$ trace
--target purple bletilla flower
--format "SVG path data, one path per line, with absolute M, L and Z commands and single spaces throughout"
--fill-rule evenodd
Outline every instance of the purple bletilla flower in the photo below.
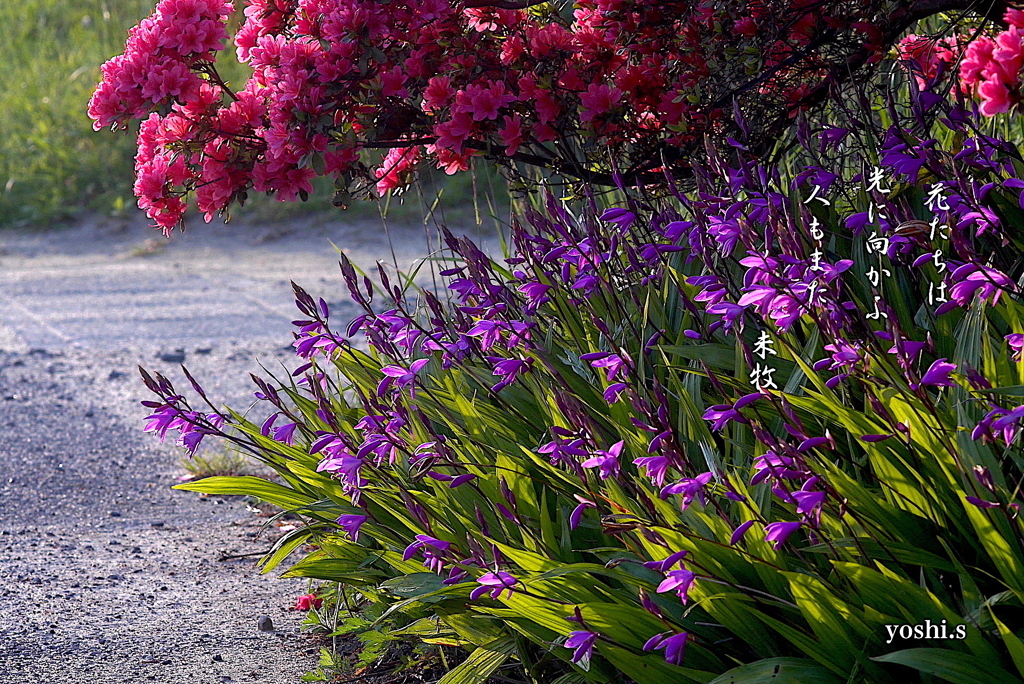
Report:
M 824 501 L 827 493 L 823 492 L 805 491 L 801 490 L 792 493 L 792 497 L 796 502 L 796 512 L 806 515 L 811 515 Z
M 967 502 L 979 508 L 996 508 L 1000 506 L 1000 503 L 986 501 L 976 497 L 968 496 L 965 498 Z
M 635 458 L 633 462 L 636 466 L 646 468 L 646 475 L 652 482 L 655 486 L 662 487 L 666 478 L 667 470 L 670 465 L 669 459 L 664 454 Z
M 1005 338 L 1013 352 L 1013 358 L 1017 361 L 1022 361 L 1022 352 L 1024 352 L 1024 334 L 1018 333 L 1012 333 L 1005 336 Z
M 273 431 L 273 440 L 291 445 L 294 445 L 294 434 L 297 427 L 297 423 L 288 423 L 284 425 L 276 427 Z
M 393 384 L 402 389 L 410 386 L 415 381 L 416 373 L 429 363 L 429 359 L 421 359 L 413 362 L 408 368 L 397 365 L 390 365 L 382 367 L 381 372 L 386 376 L 379 384 L 377 390 L 377 396 L 380 397 L 384 395 Z
M 1003 440 L 1008 444 L 1013 441 L 1016 436 L 1019 422 L 1024 415 L 1024 406 L 1020 406 L 1008 412 L 1004 409 L 997 407 L 987 413 L 972 431 L 971 437 L 974 441 L 983 438 L 990 441 L 995 438 L 993 431 L 1000 432 Z
M 832 352 L 831 358 L 832 362 L 829 367 L 832 371 L 841 368 L 848 369 L 857 365 L 863 358 L 863 352 L 861 346 L 856 343 L 848 343 L 842 340 L 837 339 L 835 343 L 827 345 L 823 348 L 827 351 Z
M 355 542 L 358 542 L 359 531 L 363 524 L 367 521 L 368 517 L 364 515 L 350 514 L 344 514 L 338 517 L 337 522 L 346 532 L 351 540 Z
M 991 424 L 992 429 L 998 431 L 1003 431 L 1015 428 L 1019 423 L 1024 414 L 1024 405 L 1015 408 L 1007 412 L 1000 411 L 1003 415 L 995 419 Z
M 953 387 L 956 385 L 949 375 L 957 368 L 956 364 L 948 363 L 945 358 L 934 361 L 922 377 L 920 384 L 922 386 L 927 385 L 941 387 Z M 911 389 L 917 389 L 918 385 L 913 384 Z
M 765 395 L 759 392 L 753 392 L 755 393 L 750 393 L 743 396 L 738 399 L 733 406 L 733 409 L 737 411 L 758 401 L 765 398 Z
M 574 496 L 579 503 L 570 514 L 569 521 L 570 529 L 575 530 L 579 525 L 586 509 L 597 507 L 595 503 L 589 500 L 584 499 L 577 495 Z
M 923 342 L 919 342 L 901 338 L 896 340 L 893 346 L 887 350 L 887 353 L 897 355 L 899 364 L 904 370 L 908 370 L 911 364 L 923 350 L 927 347 L 927 343 Z
M 606 451 L 598 450 L 593 457 L 583 462 L 581 465 L 586 468 L 600 467 L 599 475 L 600 479 L 605 480 L 611 478 L 617 478 L 620 471 L 620 466 L 619 459 L 624 445 L 624 441 L 619 441 L 613 445 Z
M 845 227 L 850 230 L 855 235 L 861 234 L 870 221 L 870 216 L 868 212 L 860 212 L 852 215 L 845 220 Z
M 613 382 L 620 374 L 624 374 L 626 369 L 626 361 L 618 354 L 607 352 L 592 352 L 581 355 L 580 360 L 589 361 L 591 366 L 595 368 L 604 368 L 606 373 L 606 378 L 608 382 Z
M 968 306 L 973 298 L 978 298 L 983 301 L 989 301 L 993 305 L 997 304 L 1003 292 L 1013 292 L 1016 288 L 1014 282 L 1007 276 L 996 269 L 981 267 L 975 264 L 968 263 L 957 268 L 949 275 L 953 283 L 949 290 L 951 301 L 961 306 Z
M 484 351 L 499 343 L 501 339 L 501 333 L 509 327 L 504 321 L 486 320 L 480 320 L 469 330 L 465 334 L 471 337 L 479 337 L 481 346 Z
M 960 219 L 956 225 L 957 229 L 961 230 L 973 224 L 976 226 L 975 236 L 978 237 L 990 229 L 994 230 L 998 228 L 1000 222 L 998 216 L 990 209 L 986 207 L 978 207 L 977 210 L 968 212 L 959 217 Z
M 265 420 L 261 427 L 260 431 L 262 436 L 269 436 L 269 433 L 277 419 L 280 417 L 281 413 L 273 413 Z
M 749 528 L 754 524 L 755 520 L 750 520 L 739 525 L 734 531 L 730 538 L 729 546 L 733 546 L 741 540 Z
M 597 633 L 589 631 L 572 631 L 563 645 L 569 649 L 575 649 L 570 662 L 577 663 L 583 660 L 589 660 L 592 654 L 595 642 L 599 635 Z
M 827 128 L 821 131 L 819 135 L 820 144 L 819 147 L 819 154 L 823 154 L 827 148 L 836 148 L 849 134 L 849 130 L 844 128 L 835 127 L 833 128 Z
M 663 574 L 671 570 L 673 566 L 680 562 L 689 554 L 689 550 L 683 550 L 674 553 L 660 561 L 651 561 L 643 563 L 644 567 L 654 570 Z
M 665 580 L 660 583 L 657 589 L 658 594 L 674 590 L 684 605 L 688 602 L 688 593 L 696 577 L 694 572 L 684 569 L 674 570 L 668 572 Z
M 486 594 L 495 599 L 500 598 L 501 594 L 507 591 L 510 597 L 514 592 L 514 588 L 519 582 L 515 577 L 506 572 L 498 572 L 496 573 L 487 573 L 478 578 L 477 582 L 481 585 L 472 591 L 470 595 L 470 600 L 476 600 L 481 596 Z
M 693 297 L 694 301 L 699 302 L 706 302 L 709 307 L 722 301 L 728 295 L 728 291 L 723 283 L 715 275 L 704 275 L 687 277 L 686 282 L 691 285 L 698 286 L 704 288 Z
M 617 403 L 621 395 L 627 388 L 626 383 L 612 383 L 604 392 L 603 395 L 604 400 L 609 404 Z
M 646 642 L 642 649 L 646 652 L 654 650 L 664 650 L 666 662 L 673 665 L 680 665 L 684 659 L 685 647 L 689 637 L 689 634 L 685 632 L 680 632 L 675 634 L 669 633 L 657 634 Z M 673 634 L 670 636 L 665 636 L 668 634 Z
M 190 456 L 194 456 L 203 438 L 208 434 L 212 434 L 223 422 L 222 417 L 217 414 L 208 415 L 195 411 L 183 411 L 172 404 L 181 397 L 169 397 L 166 405 L 156 405 L 154 413 L 146 418 L 147 423 L 143 429 L 144 432 L 155 432 L 163 442 L 168 430 L 174 429 L 179 431 L 179 438 L 175 441 L 178 445 L 184 447 Z M 203 426 L 202 421 L 211 424 L 212 428 Z
M 323 448 L 325 457 L 317 466 L 317 472 L 328 472 L 355 486 L 359 486 L 359 471 L 363 464 L 362 459 L 352 454 L 339 440 L 335 440 L 338 444 Z
M 579 465 L 578 457 L 585 457 L 590 454 L 583 448 L 584 443 L 581 439 L 571 438 L 559 438 L 545 444 L 537 449 L 538 453 L 548 455 L 549 461 L 552 465 L 565 465 L 582 476 L 582 471 Z
M 448 486 L 453 489 L 472 481 L 478 477 L 474 474 L 470 473 L 466 473 L 455 477 L 453 477 Z
M 544 283 L 529 281 L 518 286 L 517 290 L 526 297 L 528 304 L 525 308 L 527 313 L 532 313 L 540 306 L 551 299 L 546 295 L 552 286 Z
M 501 380 L 491 388 L 492 391 L 497 392 L 512 383 L 522 375 L 529 371 L 533 361 L 532 359 L 527 359 L 495 357 L 486 357 L 489 362 L 494 364 L 493 373 L 495 375 L 501 376 Z
M 711 315 L 718 315 L 722 316 L 721 322 L 725 331 L 729 332 L 735 327 L 738 331 L 743 331 L 743 315 L 748 307 L 724 301 L 721 301 L 707 307 L 706 312 Z
M 708 408 L 705 412 L 702 417 L 706 420 L 713 422 L 712 429 L 716 431 L 721 431 L 729 423 L 734 421 L 745 424 L 749 422 L 742 414 L 731 405 L 716 405 Z
M 157 434 L 161 440 L 165 439 L 168 430 L 179 427 L 183 421 L 180 417 L 182 410 L 170 405 L 164 405 L 155 409 L 153 414 L 145 418 L 146 424 L 143 429 L 144 432 L 153 432 Z
M 727 256 L 733 252 L 737 243 L 741 233 L 739 225 L 735 219 L 726 219 L 722 217 L 711 216 L 707 228 L 708 234 L 715 239 L 718 244 L 720 253 Z
M 802 523 L 798 522 L 774 522 L 765 526 L 765 542 L 773 542 L 773 549 L 778 550 L 787 540 L 793 533 L 801 527 Z
M 423 563 L 433 572 L 438 573 L 444 568 L 444 562 L 442 556 L 450 547 L 451 543 L 426 535 L 418 534 L 415 541 L 406 548 L 402 560 L 409 560 L 418 553 L 422 553 L 424 557 Z
M 894 436 L 893 434 L 869 434 L 867 435 L 863 435 L 859 437 L 860 440 L 871 443 L 880 442 L 888 439 Z
M 755 459 L 753 465 L 756 472 L 750 481 L 750 485 L 756 485 L 770 477 L 777 479 L 796 479 L 804 476 L 804 472 L 796 468 L 795 460 L 787 456 L 781 456 L 770 450 Z
M 996 487 L 991 471 L 987 468 L 976 464 L 972 469 L 973 474 L 977 482 L 991 492 L 995 493 Z
M 661 492 L 662 499 L 672 494 L 683 494 L 683 500 L 681 504 L 681 509 L 684 510 L 691 504 L 694 498 L 700 495 L 703 504 L 704 499 L 703 494 L 703 490 L 713 477 L 713 472 L 706 472 L 694 478 L 687 478 L 666 487 Z
M 623 208 L 610 208 L 601 215 L 601 220 L 616 223 L 623 232 L 627 231 L 635 221 L 637 217 L 635 213 Z

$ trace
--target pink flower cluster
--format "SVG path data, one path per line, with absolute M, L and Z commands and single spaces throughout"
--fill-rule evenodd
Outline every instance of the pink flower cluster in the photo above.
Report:
M 96 130 L 104 127 L 124 125 L 129 118 L 141 118 L 155 107 L 173 102 L 186 102 L 197 95 L 203 80 L 192 70 L 199 61 L 212 61 L 216 52 L 223 49 L 227 36 L 225 23 L 233 8 L 228 0 L 161 0 L 152 14 L 129 32 L 124 53 L 111 59 L 102 66 L 102 79 L 90 101 L 89 112 Z
M 908 64 L 914 74 L 920 89 L 924 90 L 935 83 L 957 60 L 962 50 L 956 37 L 948 37 L 936 40 L 928 37 L 915 34 L 909 34 L 897 44 L 897 52 L 899 60 Z
M 161 0 L 153 15 L 132 30 L 124 54 L 107 63 L 89 110 L 98 127 L 123 125 L 129 118 L 148 118 L 139 142 L 137 194 L 140 204 L 165 231 L 180 221 L 188 194 L 194 191 L 207 220 L 252 189 L 286 200 L 307 197 L 315 175 L 331 176 L 344 188 L 357 177 L 373 182 L 380 194 L 409 184 L 418 165 L 428 159 L 450 174 L 469 168 L 470 156 L 482 154 L 570 169 L 546 143 L 576 138 L 596 158 L 582 163 L 606 164 L 609 151 L 652 149 L 702 140 L 706 130 L 720 131 L 731 115 L 732 101 L 718 105 L 699 95 L 721 67 L 724 47 L 761 50 L 772 65 L 792 60 L 795 50 L 826 28 L 866 35 L 871 25 L 837 17 L 831 5 L 809 9 L 808 0 L 792 0 L 770 7 L 757 0 L 730 0 L 712 5 L 636 0 L 579 0 L 571 18 L 490 7 L 467 8 L 456 0 L 414 0 L 387 4 L 372 0 L 248 0 L 235 42 L 237 56 L 253 70 L 249 81 L 238 94 L 229 92 L 212 65 L 226 38 L 225 21 L 232 7 L 226 0 Z M 762 94 L 797 103 L 810 86 L 795 87 L 788 70 L 764 86 Z M 790 40 L 764 39 L 759 35 L 771 26 L 792 26 Z M 818 73 L 816 64 L 799 73 Z
M 1006 112 L 1021 102 L 1021 70 L 1024 60 L 1024 11 L 1008 8 L 1004 18 L 1009 27 L 994 37 L 980 36 L 967 47 L 959 72 L 961 87 L 981 100 L 980 110 L 983 115 L 990 116 Z

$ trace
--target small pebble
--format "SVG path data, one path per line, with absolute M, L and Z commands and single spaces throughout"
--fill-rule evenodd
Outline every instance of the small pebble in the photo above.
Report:
M 258 618 L 257 626 L 258 630 L 266 632 L 270 632 L 274 631 L 274 626 L 272 621 L 269 616 L 264 615 Z

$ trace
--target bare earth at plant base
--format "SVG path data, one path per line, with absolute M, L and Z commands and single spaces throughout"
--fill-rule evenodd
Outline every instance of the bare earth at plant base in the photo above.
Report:
M 167 243 L 142 222 L 95 222 L 56 232 L 0 234 L 0 431 L 0 684 L 154 681 L 170 684 L 198 682 L 293 682 L 316 665 L 316 642 L 297 633 L 302 614 L 288 610 L 307 583 L 259 575 L 251 558 L 221 561 L 219 557 L 267 550 L 276 534 L 256 536 L 262 523 L 240 500 L 209 499 L 170 488 L 182 474 L 179 451 L 139 432 L 148 393 L 137 379 L 136 364 L 166 374 L 182 389 L 181 361 L 201 380 L 215 403 L 245 407 L 252 391 L 247 372 L 297 365 L 290 348 L 291 279 L 331 302 L 340 326 L 350 315 L 330 238 L 362 267 L 392 256 L 381 225 L 198 226 Z M 395 229 L 392 234 L 400 267 L 407 268 L 427 251 L 422 229 Z M 257 630 L 259 617 L 270 616 L 275 632 Z

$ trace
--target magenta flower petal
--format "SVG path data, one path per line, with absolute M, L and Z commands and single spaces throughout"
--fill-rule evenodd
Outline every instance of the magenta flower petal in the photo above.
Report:
M 802 523 L 798 522 L 774 522 L 765 526 L 765 541 L 773 543 L 773 549 L 778 550 L 795 531 L 801 527 Z
M 733 546 L 741 540 L 749 528 L 753 525 L 755 521 L 751 520 L 740 524 L 735 530 L 731 536 L 729 544 Z

